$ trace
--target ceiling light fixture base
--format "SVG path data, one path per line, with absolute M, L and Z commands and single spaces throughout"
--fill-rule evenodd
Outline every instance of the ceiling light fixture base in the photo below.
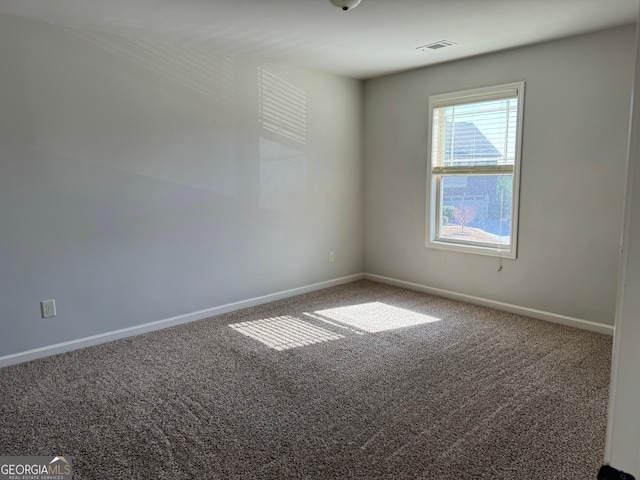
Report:
M 345 11 L 349 10 L 354 8 L 360 4 L 361 0 L 330 0 L 331 4 Z

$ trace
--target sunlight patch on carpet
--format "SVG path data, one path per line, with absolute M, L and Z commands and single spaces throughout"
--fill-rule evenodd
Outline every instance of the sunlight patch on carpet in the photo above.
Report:
M 313 313 L 321 316 L 371 333 L 380 332 L 405 327 L 418 325 L 440 321 L 440 318 L 418 313 L 413 311 L 379 302 L 373 302 L 317 311 Z
M 347 331 L 352 334 L 362 335 L 366 334 L 362 330 L 354 328 L 339 322 L 334 321 L 323 316 L 306 312 L 303 312 L 303 315 L 318 321 L 320 321 L 330 325 L 333 327 L 342 329 Z
M 275 317 L 228 325 L 233 329 L 262 343 L 276 350 L 284 350 L 344 338 L 344 336 L 316 326 L 307 323 L 291 316 Z

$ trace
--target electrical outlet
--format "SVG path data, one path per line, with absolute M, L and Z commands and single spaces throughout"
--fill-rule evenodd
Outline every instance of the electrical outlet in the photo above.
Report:
M 40 301 L 41 313 L 42 318 L 56 317 L 56 312 L 55 299 Z
M 334 251 L 329 251 L 328 256 L 328 262 L 330 263 L 334 263 L 335 261 Z

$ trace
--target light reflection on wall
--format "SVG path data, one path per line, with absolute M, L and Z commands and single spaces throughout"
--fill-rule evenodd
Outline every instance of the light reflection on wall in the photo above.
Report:
M 259 67 L 258 74 L 259 103 L 258 107 L 261 130 L 261 137 L 259 141 L 260 169 L 260 207 L 287 212 L 300 208 L 306 199 L 307 191 L 308 159 L 305 152 L 306 144 L 306 93 L 302 90 L 264 67 Z
M 264 67 L 259 67 L 259 118 L 263 129 L 276 134 L 281 138 L 290 140 L 300 145 L 306 145 L 306 96 L 305 92 Z
M 283 211 L 290 211 L 302 205 L 306 198 L 307 188 L 307 157 L 302 153 L 285 145 L 260 137 L 260 207 Z

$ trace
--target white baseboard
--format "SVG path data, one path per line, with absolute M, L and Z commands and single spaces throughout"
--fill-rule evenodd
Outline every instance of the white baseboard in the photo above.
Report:
M 609 335 L 613 335 L 614 327 L 589 321 L 515 305 L 459 293 L 369 273 L 361 273 L 249 299 L 140 325 L 51 345 L 0 357 L 0 368 L 11 365 L 66 352 L 140 334 L 175 326 L 258 305 L 364 279 L 474 304 L 499 310 Z
M 11 365 L 66 352 L 140 334 L 184 324 L 241 309 L 259 305 L 270 302 L 363 279 L 365 275 L 361 273 L 275 293 L 215 307 L 165 319 L 122 329 L 73 340 L 0 357 L 0 368 Z
M 364 278 L 368 280 L 417 291 L 487 307 L 516 314 L 560 324 L 609 335 L 613 335 L 614 331 L 614 327 L 612 326 L 576 318 L 515 305 L 473 296 L 418 284 L 377 275 L 365 273 Z

